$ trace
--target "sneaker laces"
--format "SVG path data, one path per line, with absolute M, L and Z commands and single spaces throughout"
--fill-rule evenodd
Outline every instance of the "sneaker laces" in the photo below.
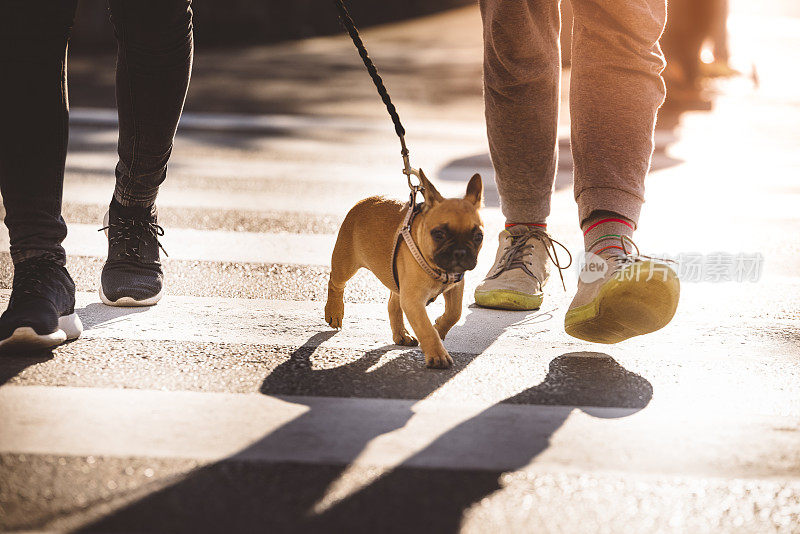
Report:
M 635 263 L 637 261 L 642 257 L 639 248 L 632 239 L 632 238 L 626 235 L 610 236 L 611 237 L 619 237 L 620 242 L 620 246 L 615 248 L 622 250 L 622 254 L 617 253 L 608 256 L 606 260 L 614 263 L 617 268 Z M 590 250 L 598 243 L 604 239 L 601 236 L 601 238 L 595 241 L 588 249 Z M 626 246 L 626 240 L 633 248 L 629 250 Z M 633 253 L 634 248 L 636 253 L 634 255 Z M 605 239 L 609 239 L 607 235 Z
M 160 249 L 167 256 L 169 256 L 158 238 L 165 234 L 164 228 L 154 222 L 137 218 L 129 217 L 127 218 L 116 216 L 114 221 L 109 221 L 108 225 L 101 228 L 97 231 L 103 231 L 108 230 L 109 242 L 113 245 L 122 242 L 125 250 L 122 254 L 127 257 L 137 260 L 140 259 L 141 253 L 140 248 L 141 240 L 146 237 L 153 238 Z M 111 232 L 112 226 L 115 231 Z
M 531 238 L 537 239 L 543 243 L 549 258 L 557 269 L 563 286 L 566 291 L 563 275 L 563 270 L 568 269 L 572 263 L 572 255 L 566 246 L 554 239 L 542 229 L 537 227 L 531 227 L 524 233 L 511 236 L 512 242 L 498 262 L 495 273 L 486 278 L 493 279 L 499 277 L 504 271 L 520 268 L 529 275 L 538 279 L 528 268 L 528 263 L 525 258 L 536 248 L 532 242 Z M 563 267 L 557 252 L 556 245 L 560 246 L 569 256 L 569 263 Z
M 660 258 L 641 254 L 640 250 L 632 238 L 626 235 L 607 235 L 599 238 L 586 248 L 590 251 L 600 242 L 609 238 L 618 237 L 620 241 L 620 246 L 615 248 L 622 250 L 622 254 L 615 254 L 607 256 L 605 261 L 612 261 L 619 267 L 635 263 L 644 259 L 653 260 L 661 262 L 675 264 L 674 260 L 664 258 Z M 630 244 L 633 248 L 629 250 L 626 246 L 626 242 Z M 635 254 L 632 253 L 635 248 Z
M 57 277 L 52 274 L 59 273 L 60 269 L 59 258 L 53 256 L 48 254 L 44 254 L 24 261 L 17 265 L 15 269 L 15 275 L 13 283 L 12 294 L 19 292 L 28 295 L 44 295 L 44 285 Z

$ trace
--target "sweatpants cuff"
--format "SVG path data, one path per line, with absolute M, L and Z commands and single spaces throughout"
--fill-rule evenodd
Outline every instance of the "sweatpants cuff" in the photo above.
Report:
M 636 195 L 620 189 L 607 187 L 591 187 L 583 190 L 576 199 L 578 205 L 579 217 L 579 223 L 582 225 L 590 216 L 593 211 L 600 210 L 615 212 L 632 221 L 637 225 L 641 209 L 644 199 Z
M 551 204 L 550 195 L 535 200 L 531 199 L 520 200 L 519 198 L 514 198 L 513 204 L 501 199 L 501 210 L 507 223 L 542 223 L 546 221 L 551 211 Z

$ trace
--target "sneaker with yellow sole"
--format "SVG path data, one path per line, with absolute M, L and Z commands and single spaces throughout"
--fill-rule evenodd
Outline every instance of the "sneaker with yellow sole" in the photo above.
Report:
M 565 316 L 565 330 L 569 335 L 586 341 L 609 344 L 616 343 L 632 337 L 656 331 L 667 325 L 675 315 L 680 295 L 680 285 L 678 277 L 667 261 L 640 255 L 636 254 L 623 254 L 607 257 L 587 253 L 586 261 L 580 273 L 577 292 Z
M 552 261 L 560 270 L 569 267 L 560 267 L 554 244 L 560 245 L 569 254 L 568 250 L 548 235 L 543 228 L 515 225 L 499 233 L 499 246 L 494 264 L 481 284 L 474 291 L 475 303 L 482 307 L 510 310 L 531 310 L 539 308 L 543 301 L 543 287 L 549 276 L 549 262 Z

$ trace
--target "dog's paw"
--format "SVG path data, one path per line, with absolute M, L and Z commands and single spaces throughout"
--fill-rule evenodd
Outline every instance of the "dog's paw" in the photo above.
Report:
M 331 303 L 329 300 L 325 307 L 325 320 L 332 328 L 341 329 L 344 312 L 344 308 L 343 303 Z
M 450 367 L 454 362 L 452 358 L 447 351 L 443 347 L 432 354 L 425 354 L 426 365 L 428 368 L 445 369 Z
M 407 346 L 418 346 L 418 340 L 412 336 L 407 332 L 401 332 L 403 333 L 393 335 L 393 341 L 396 345 Z
M 342 329 L 342 324 L 343 314 L 332 314 L 326 313 L 325 318 L 327 324 L 333 328 L 338 329 Z

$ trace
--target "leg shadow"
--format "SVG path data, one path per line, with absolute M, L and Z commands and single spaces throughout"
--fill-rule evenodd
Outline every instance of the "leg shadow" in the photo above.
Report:
M 52 350 L 43 350 L 21 355 L 13 355 L 0 357 L 0 387 L 18 375 L 27 368 L 53 359 L 53 354 Z
M 326 409 L 324 403 L 305 401 L 303 397 L 292 397 L 290 402 L 307 403 L 309 410 L 233 457 L 190 473 L 186 478 L 85 527 L 83 531 L 213 532 L 220 531 L 330 532 L 457 532 L 466 511 L 475 503 L 501 489 L 500 475 L 524 467 L 549 446 L 551 437 L 577 405 L 590 414 L 592 408 L 623 407 L 628 411 L 613 410 L 614 416 L 626 416 L 646 407 L 654 392 L 648 380 L 625 369 L 608 355 L 592 353 L 571 353 L 554 358 L 543 382 L 507 399 L 450 430 L 388 473 L 365 475 L 357 470 L 346 476 L 368 476 L 366 487 L 315 514 L 314 507 L 330 487 L 347 471 L 348 465 L 371 439 L 405 425 L 413 413 L 394 409 L 381 418 L 372 417 L 339 419 L 342 413 Z M 286 391 L 286 382 L 316 378 L 316 372 L 331 382 L 353 380 L 357 368 L 364 380 L 373 373 L 392 372 L 392 367 L 408 358 L 397 357 L 374 368 L 393 346 L 383 347 L 342 368 L 314 370 L 310 366 L 315 348 L 334 335 L 331 331 L 315 334 L 270 376 L 265 379 L 262 392 Z M 336 458 L 349 457 L 349 462 L 287 462 L 276 463 L 250 462 L 243 460 L 254 451 L 280 453 L 299 440 L 314 445 L 319 451 L 334 450 Z M 431 387 L 444 383 L 456 371 L 439 373 L 427 371 L 425 375 L 437 377 Z M 527 410 L 507 410 L 509 405 L 529 405 Z M 600 410 L 599 415 L 605 417 L 611 412 Z
M 75 310 L 81 320 L 85 329 L 99 328 L 105 325 L 124 320 L 126 316 L 138 313 L 143 313 L 148 311 L 151 307 L 122 307 L 110 306 L 100 303 L 90 303 L 84 307 Z
M 463 323 L 455 325 L 448 334 L 444 342 L 445 347 L 452 352 L 474 355 L 481 355 L 505 333 L 511 328 L 519 326 L 541 325 L 546 328 L 548 322 L 554 319 L 553 312 L 539 309 L 531 311 L 511 311 L 483 308 L 473 304 L 468 307 L 468 313 Z
M 315 518 L 315 526 L 353 532 L 459 532 L 465 510 L 502 488 L 500 478 L 503 473 L 523 468 L 549 446 L 551 437 L 577 405 L 588 413 L 602 417 L 617 417 L 629 415 L 646 407 L 653 395 L 652 385 L 644 378 L 625 369 L 608 355 L 596 353 L 571 353 L 554 358 L 543 382 L 497 404 L 451 430 L 387 475 Z M 509 410 L 504 407 L 510 404 L 536 406 L 525 410 Z M 605 407 L 623 407 L 626 411 L 592 410 Z
M 146 312 L 148 308 L 119 307 L 113 307 L 98 303 L 92 303 L 82 308 L 75 309 L 85 329 L 97 328 L 110 323 L 121 320 L 130 314 Z M 46 362 L 53 359 L 55 348 L 0 357 L 0 386 L 4 384 L 22 372 L 26 368 L 37 364 Z M 59 346 L 63 347 L 79 340 L 71 340 Z

